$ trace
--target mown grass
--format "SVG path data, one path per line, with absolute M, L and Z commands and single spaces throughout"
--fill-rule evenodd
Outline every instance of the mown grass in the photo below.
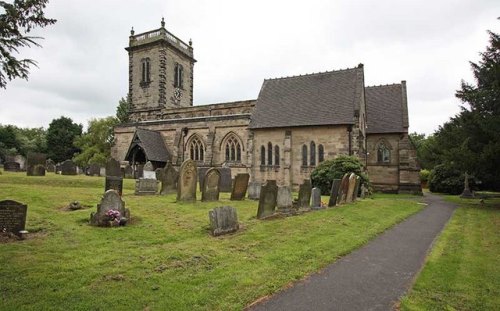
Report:
M 220 202 L 175 203 L 175 196 L 133 196 L 134 180 L 125 180 L 123 200 L 131 211 L 131 223 L 128 227 L 105 228 L 92 227 L 87 224 L 90 212 L 95 210 L 103 192 L 104 179 L 96 177 L 48 175 L 44 177 L 27 177 L 21 173 L 4 172 L 0 177 L 0 199 L 12 199 L 28 204 L 27 231 L 37 232 L 25 241 L 0 244 L 0 309 L 7 310 L 240 310 L 260 297 L 271 294 L 323 267 L 362 245 L 383 231 L 420 210 L 419 197 L 384 196 L 359 201 L 353 204 L 292 217 L 264 221 L 256 220 L 257 202 L 247 200 L 239 202 L 229 201 L 229 194 L 222 194 Z M 208 210 L 220 205 L 230 205 L 237 208 L 242 229 L 235 234 L 214 238 L 208 233 Z M 61 209 L 75 199 L 90 208 L 71 212 Z
M 446 199 L 460 205 L 440 236 L 427 259 L 426 263 L 411 291 L 401 302 L 401 310 L 500 310 L 500 198 L 488 199 L 482 205 L 481 200 L 461 199 L 456 196 L 447 196 Z

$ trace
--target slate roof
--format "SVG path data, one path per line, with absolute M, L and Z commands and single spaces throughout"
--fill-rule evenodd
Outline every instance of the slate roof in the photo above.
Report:
M 356 68 L 298 76 L 265 80 L 260 91 L 250 123 L 250 129 L 281 127 L 289 127 L 315 125 L 325 125 L 354 124 L 355 110 L 359 110 L 364 86 L 364 78 L 363 65 Z
M 366 87 L 365 89 L 367 116 L 367 133 L 399 133 L 406 132 L 408 127 L 408 117 L 406 97 L 406 87 L 404 82 L 401 84 L 397 84 Z
M 138 145 L 143 149 L 146 155 L 147 160 L 152 161 L 166 162 L 170 160 L 171 156 L 166 147 L 162 137 L 160 133 L 156 131 L 147 130 L 145 129 L 137 128 L 133 139 L 126 157 L 128 160 L 129 154 L 134 147 Z

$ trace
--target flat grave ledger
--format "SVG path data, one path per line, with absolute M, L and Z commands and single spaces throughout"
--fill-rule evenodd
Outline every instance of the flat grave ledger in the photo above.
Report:
M 0 201 L 0 232 L 9 232 L 20 236 L 25 229 L 26 218 L 27 212 L 27 205 L 15 201 L 9 200 Z

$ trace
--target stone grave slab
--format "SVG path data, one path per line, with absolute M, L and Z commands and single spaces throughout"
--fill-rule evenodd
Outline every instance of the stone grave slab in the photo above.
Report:
M 115 225 L 125 225 L 130 219 L 130 212 L 125 206 L 125 202 L 121 198 L 117 191 L 113 190 L 109 190 L 105 192 L 105 193 L 100 202 L 97 206 L 97 213 L 91 213 L 90 220 L 91 225 L 107 227 Z M 116 210 L 119 214 L 119 217 L 115 212 Z M 112 213 L 108 211 L 113 211 Z M 114 219 L 112 218 L 117 217 Z
M 340 202 L 339 200 L 338 204 L 345 204 L 346 202 L 347 193 L 349 184 L 349 178 L 350 174 L 349 173 L 345 173 L 343 177 L 341 183 L 341 190 L 340 188 L 341 195 L 339 196 Z
M 45 167 L 47 159 L 46 158 L 46 154 L 40 153 L 36 153 L 30 152 L 27 156 L 27 171 L 26 169 L 27 176 L 45 176 Z
M 55 173 L 56 171 L 55 164 L 53 160 L 49 159 L 46 162 L 46 171 L 51 173 Z
M 140 178 L 135 180 L 135 195 L 155 195 L 158 191 L 158 183 L 159 183 L 156 179 L 144 178 Z
M 178 173 L 170 162 L 168 162 L 164 169 L 163 167 L 163 172 L 161 175 L 162 179 L 160 180 L 161 182 L 161 189 L 160 193 L 161 195 L 165 195 L 178 192 L 177 191 L 177 187 Z
M 72 160 L 65 160 L 61 165 L 61 175 L 77 175 L 77 168 L 75 164 Z
M 248 182 L 250 177 L 248 173 L 239 173 L 241 174 L 237 174 L 234 181 L 234 185 L 232 190 L 230 200 L 242 200 L 245 198 L 248 186 Z
M 101 166 L 98 164 L 97 164 L 93 163 L 95 164 L 90 164 L 87 171 L 89 176 L 101 176 Z
M 277 197 L 278 187 L 275 180 L 268 180 L 261 188 L 261 190 L 259 202 L 257 214 L 257 218 L 260 219 L 273 215 L 275 211 L 277 203 Z
M 202 197 L 201 201 L 219 201 L 219 196 L 220 188 L 219 190 L 220 176 L 220 171 L 216 168 L 210 168 L 205 172 L 205 176 L 203 179 Z
M 277 201 L 277 208 L 280 210 L 286 210 L 284 211 L 291 209 L 293 206 L 293 202 L 292 193 L 290 187 L 286 186 L 280 186 L 279 188 L 278 186 Z
M 332 184 L 329 201 L 328 206 L 331 207 L 335 206 L 337 203 L 337 199 L 339 192 L 341 181 L 341 179 L 334 179 L 332 182 Z
M 237 213 L 236 208 L 228 206 L 224 206 L 222 207 L 217 207 L 210 211 L 209 210 L 210 231 L 213 236 L 217 236 L 234 232 L 236 232 L 239 228 Z
M 197 171 L 197 165 L 195 161 L 191 160 L 185 160 L 181 165 L 179 172 L 179 175 L 177 189 L 177 201 L 181 202 L 184 201 L 196 201 Z
M 203 185 L 206 172 L 211 168 L 209 167 L 198 167 L 197 170 L 197 176 L 200 190 L 203 189 Z
M 156 175 L 155 170 L 153 164 L 149 161 L 144 165 L 143 170 L 143 178 L 146 179 L 156 179 Z
M 0 201 L 0 232 L 9 232 L 21 237 L 22 233 L 25 229 L 26 218 L 27 212 L 27 205 L 15 201 L 9 200 Z
M 8 161 L 4 162 L 4 171 L 14 172 L 18 172 L 22 169 L 20 169 L 20 164 L 17 162 L 11 161 Z
M 302 183 L 299 187 L 299 193 L 298 200 L 299 208 L 309 208 L 310 206 L 310 202 L 312 190 L 312 187 L 310 179 L 305 179 L 303 185 Z
M 250 182 L 248 186 L 248 198 L 252 200 L 259 200 L 260 197 L 261 183 L 257 182 Z
M 221 174 L 220 189 L 221 192 L 227 193 L 231 193 L 232 191 L 232 185 L 231 168 L 225 167 L 223 167 L 218 169 Z
M 321 191 L 319 188 L 315 187 L 313 188 L 312 189 L 312 193 L 311 208 L 314 209 L 320 209 L 322 208 L 321 203 Z
M 354 188 L 353 197 L 353 201 L 356 201 L 358 197 L 361 182 L 361 178 L 360 176 L 356 176 L 356 179 Z
M 347 192 L 346 203 L 351 203 L 352 201 L 354 191 L 356 180 L 356 175 L 353 173 L 351 173 L 349 177 L 348 184 L 348 188 Z
M 133 169 L 130 164 L 126 164 L 124 168 L 123 174 L 125 179 L 134 179 Z

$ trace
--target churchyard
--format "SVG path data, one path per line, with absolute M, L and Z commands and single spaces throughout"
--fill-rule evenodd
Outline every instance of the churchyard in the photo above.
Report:
M 264 217 L 270 211 L 257 200 L 241 199 L 235 194 L 221 192 L 218 198 L 207 193 L 203 202 L 199 187 L 195 191 L 196 200 L 182 198 L 172 191 L 167 195 L 136 194 L 136 179 L 122 179 L 122 199 L 130 213 L 126 226 L 115 226 L 108 228 L 90 225 L 90 213 L 96 213 L 105 189 L 105 177 L 78 175 L 57 175 L 49 171 L 43 176 L 28 176 L 24 173 L 4 172 L 0 176 L 0 198 L 18 201 L 27 205 L 26 233 L 23 240 L 10 239 L 0 242 L 1 310 L 105 310 L 240 310 L 260 298 L 274 293 L 311 273 L 318 271 L 342 256 L 359 247 L 390 227 L 422 209 L 419 196 L 376 194 L 373 197 L 326 209 L 330 199 L 327 195 L 318 198 L 319 193 L 309 187 L 300 189 L 313 195 L 311 212 Z M 211 235 L 210 218 L 217 219 L 225 210 L 230 213 L 237 213 L 239 228 L 236 232 L 219 236 Z M 265 201 L 276 200 L 276 195 L 261 195 Z M 213 175 L 205 184 L 206 189 L 210 189 Z M 83 208 L 74 211 L 75 201 Z M 214 209 L 223 205 L 234 209 Z M 336 187 L 341 188 L 340 179 Z M 292 193 L 296 200 L 298 193 Z M 261 210 L 263 217 L 257 217 Z

